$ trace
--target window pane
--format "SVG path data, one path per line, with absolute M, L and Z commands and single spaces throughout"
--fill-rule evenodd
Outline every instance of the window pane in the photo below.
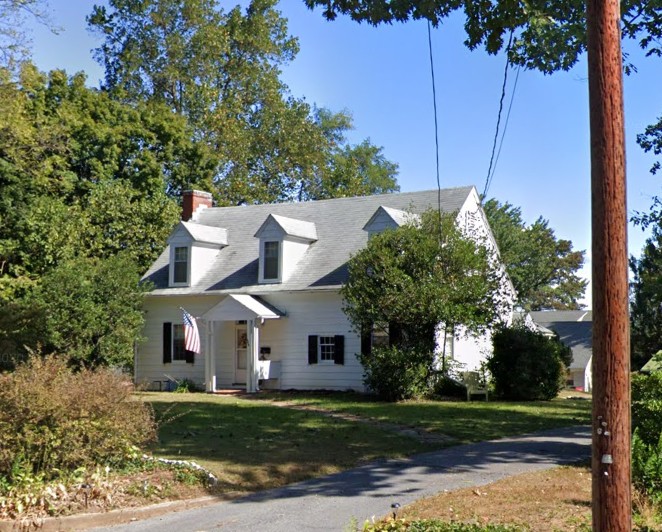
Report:
M 279 242 L 264 242 L 264 264 L 263 279 L 278 279 L 279 275 Z
M 185 349 L 185 339 L 184 328 L 183 324 L 173 324 L 173 360 L 186 360 Z
M 174 283 L 186 283 L 188 280 L 187 270 L 188 270 L 188 247 L 176 247 L 175 250 L 174 266 L 173 279 Z
M 333 361 L 335 352 L 335 338 L 332 336 L 319 336 L 319 342 L 320 360 L 328 360 Z

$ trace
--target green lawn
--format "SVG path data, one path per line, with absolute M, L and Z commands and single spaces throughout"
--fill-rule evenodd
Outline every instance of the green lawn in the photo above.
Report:
M 357 415 L 375 420 L 422 428 L 431 432 L 438 432 L 452 437 L 459 443 L 474 442 L 572 425 L 590 424 L 591 401 L 586 398 L 559 398 L 549 401 L 515 403 L 511 402 L 475 401 L 470 403 L 463 401 L 456 402 L 423 400 L 388 403 L 377 401 L 363 395 L 351 393 L 296 393 L 281 392 L 257 395 L 256 399 L 263 401 L 283 401 Z
M 219 491 L 240 493 L 274 487 L 344 469 L 382 457 L 399 457 L 440 448 L 443 444 L 422 443 L 412 438 L 383 430 L 377 426 L 345 419 L 331 418 L 312 411 L 303 411 L 271 405 L 271 401 L 286 401 L 333 411 L 352 414 L 382 422 L 421 428 L 450 436 L 458 443 L 484 440 L 569 425 L 588 424 L 590 420 L 590 400 L 567 399 L 533 403 L 412 401 L 392 404 L 374 401 L 358 394 L 276 393 L 260 394 L 251 399 L 201 394 L 144 393 L 139 396 L 153 405 L 160 425 L 158 442 L 153 448 L 154 455 L 163 457 L 195 460 L 220 478 Z
M 251 400 L 202 394 L 144 393 L 140 396 L 153 405 L 160 424 L 158 443 L 152 449 L 156 456 L 194 460 L 210 470 L 220 479 L 220 492 L 247 492 L 274 487 L 341 470 L 382 457 L 399 457 L 440 447 L 420 443 L 410 438 L 383 431 L 369 425 L 326 417 L 316 413 L 297 411 Z

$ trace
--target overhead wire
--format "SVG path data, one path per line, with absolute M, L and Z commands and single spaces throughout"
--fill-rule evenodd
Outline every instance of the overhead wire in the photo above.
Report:
M 504 70 L 504 77 L 503 81 L 496 126 L 491 154 L 489 166 L 482 198 L 485 198 L 494 174 L 493 169 L 495 169 L 495 157 L 499 136 L 500 126 L 503 109 L 503 105 L 505 97 L 508 77 L 508 72 L 511 65 L 510 62 L 510 51 L 512 44 L 513 36 L 514 32 L 511 30 L 507 47 L 506 48 L 506 64 Z M 504 127 L 504 134 L 505 132 L 505 125 Z
M 432 82 L 433 103 L 434 119 L 434 123 L 436 158 L 436 171 L 437 193 L 437 205 L 439 220 L 440 241 L 441 239 L 441 220 L 442 216 L 441 203 L 440 165 L 439 158 L 439 142 L 438 123 L 437 110 L 436 87 L 431 36 L 431 24 L 428 19 L 427 25 L 428 35 L 429 54 Z

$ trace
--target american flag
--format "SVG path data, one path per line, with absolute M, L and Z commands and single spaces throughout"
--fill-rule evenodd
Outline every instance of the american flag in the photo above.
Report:
M 191 316 L 186 310 L 182 309 L 183 316 L 185 343 L 185 349 L 200 354 L 200 337 L 197 325 L 196 319 Z

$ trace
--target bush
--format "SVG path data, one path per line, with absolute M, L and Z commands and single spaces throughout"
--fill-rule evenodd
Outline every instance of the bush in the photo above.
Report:
M 436 377 L 432 389 L 432 396 L 440 398 L 461 398 L 465 399 L 467 394 L 467 388 L 459 379 L 455 378 L 447 373 L 439 373 Z
M 635 430 L 632 439 L 632 477 L 633 485 L 656 505 L 662 504 L 662 434 L 658 434 L 658 440 L 653 444 L 646 443 L 639 435 L 638 430 Z
M 136 447 L 155 439 L 156 433 L 153 412 L 148 406 L 132 397 L 133 385 L 126 377 L 107 369 L 72 371 L 64 360 L 53 356 L 43 358 L 33 355 L 26 363 L 19 365 L 14 373 L 0 376 L 0 477 L 11 482 L 18 476 L 32 475 L 48 481 L 78 469 L 99 465 L 119 466 L 136 453 Z
M 503 399 L 514 400 L 550 400 L 557 396 L 565 384 L 566 368 L 564 363 L 565 347 L 559 342 L 522 326 L 507 327 L 503 326 L 496 330 L 493 337 L 493 353 L 487 362 L 487 367 L 493 378 L 495 394 Z
M 647 445 L 657 445 L 659 439 L 662 432 L 662 372 L 658 371 L 649 375 L 641 374 L 633 374 L 631 381 L 631 401 L 632 423 L 633 430 L 636 430 L 640 439 Z
M 364 384 L 381 399 L 389 401 L 395 401 L 424 395 L 429 390 L 429 369 L 433 354 L 422 354 L 410 349 L 406 349 L 395 346 L 388 347 L 375 347 L 369 355 L 359 354 L 358 357 L 364 368 Z

